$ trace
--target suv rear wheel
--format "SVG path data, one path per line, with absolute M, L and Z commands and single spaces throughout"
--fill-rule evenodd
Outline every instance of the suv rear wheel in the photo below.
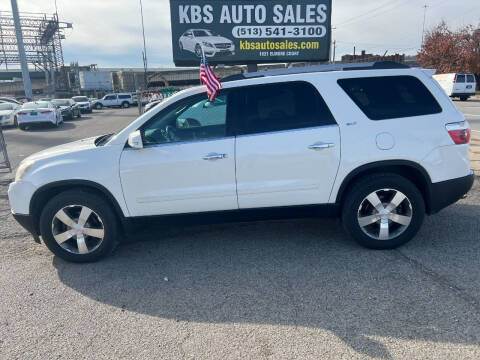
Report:
M 418 231 L 423 221 L 425 214 L 425 204 L 421 193 L 413 183 L 400 175 L 384 173 L 365 177 L 352 187 L 343 204 L 342 218 L 345 229 L 360 245 L 374 249 L 391 249 L 403 245 L 413 238 Z
M 122 107 L 125 108 L 129 108 L 130 104 L 129 103 L 125 101 L 125 102 L 122 103 Z
M 73 190 L 61 193 L 50 200 L 43 210 L 40 219 L 40 232 L 47 247 L 56 255 L 67 261 L 78 262 L 89 262 L 98 260 L 112 252 L 117 243 L 117 221 L 109 204 L 99 196 L 80 190 Z

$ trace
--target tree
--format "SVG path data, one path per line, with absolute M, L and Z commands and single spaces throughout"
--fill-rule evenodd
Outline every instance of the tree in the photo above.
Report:
M 450 30 L 445 22 L 442 22 L 427 33 L 421 50 L 417 55 L 417 60 L 423 68 L 436 68 L 438 73 L 463 72 L 480 74 L 480 25 L 476 28 L 470 25 L 461 28 L 455 31 Z

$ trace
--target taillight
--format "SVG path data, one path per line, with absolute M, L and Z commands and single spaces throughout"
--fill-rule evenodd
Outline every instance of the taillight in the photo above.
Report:
M 18 112 L 17 115 L 25 115 L 28 113 L 24 112 Z
M 446 124 L 446 128 L 450 136 L 456 145 L 457 144 L 467 144 L 470 142 L 471 134 L 470 129 L 467 124 L 466 122 L 460 122 L 456 123 Z
M 51 113 L 54 111 L 50 110 L 45 110 L 47 111 L 42 111 L 39 113 L 44 114 Z

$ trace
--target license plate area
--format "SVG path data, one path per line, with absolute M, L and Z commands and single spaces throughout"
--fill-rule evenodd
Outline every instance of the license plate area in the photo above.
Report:
M 35 116 L 39 113 L 35 112 L 31 112 L 30 114 L 31 116 Z

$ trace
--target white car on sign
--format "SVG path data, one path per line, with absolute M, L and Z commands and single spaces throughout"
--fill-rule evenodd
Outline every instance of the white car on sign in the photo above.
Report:
M 0 126 L 17 126 L 17 120 L 16 113 L 20 106 L 14 103 L 4 102 L 0 104 Z
M 63 121 L 61 109 L 50 102 L 44 102 L 41 101 L 37 102 L 32 102 L 26 103 L 21 107 L 17 113 L 17 117 L 18 127 L 23 130 L 30 126 L 37 124 L 51 124 L 58 127 Z
M 193 52 L 197 57 L 201 57 L 202 53 L 202 47 L 206 57 L 212 57 L 216 55 L 235 55 L 235 47 L 234 42 L 220 35 L 211 30 L 203 29 L 189 29 L 183 33 L 179 39 L 179 49 Z

